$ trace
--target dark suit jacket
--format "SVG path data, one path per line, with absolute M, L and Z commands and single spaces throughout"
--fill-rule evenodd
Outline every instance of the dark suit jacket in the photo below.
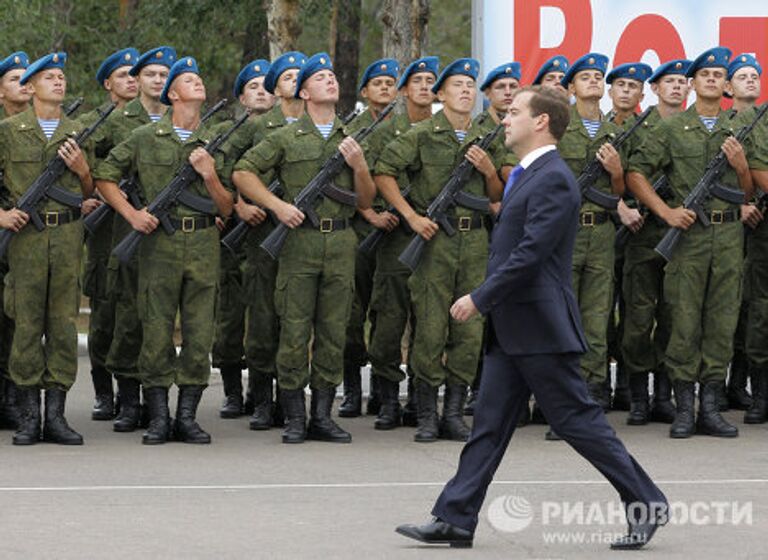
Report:
M 503 202 L 492 233 L 487 278 L 470 296 L 481 313 L 488 315 L 497 340 L 505 354 L 520 355 L 585 352 L 587 345 L 582 329 L 578 305 L 572 289 L 572 254 L 577 230 L 581 195 L 573 174 L 556 151 L 550 151 L 539 157 L 520 175 Z

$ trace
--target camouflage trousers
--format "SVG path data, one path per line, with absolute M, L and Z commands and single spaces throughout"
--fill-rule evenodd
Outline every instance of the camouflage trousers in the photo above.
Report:
M 2 303 L 4 300 L 4 293 L 5 277 L 8 271 L 8 265 L 7 260 L 5 257 L 0 260 L 0 376 L 8 378 L 8 364 L 13 336 L 13 321 L 5 312 Z
M 139 317 L 137 300 L 139 277 L 138 254 L 128 263 L 120 263 L 117 258 L 110 255 L 108 263 L 107 280 L 108 292 L 114 294 L 114 325 L 113 334 L 106 362 L 107 368 L 114 376 L 139 379 L 138 360 L 142 345 L 142 329 Z M 113 232 L 113 246 L 132 230 L 129 224 L 116 215 Z
M 210 227 L 190 232 L 178 231 L 170 236 L 158 231 L 144 239 L 139 251 L 139 275 L 138 306 L 143 338 L 138 364 L 143 387 L 168 387 L 174 383 L 178 385 L 207 385 L 210 374 L 210 354 L 213 342 L 217 287 L 220 267 L 219 236 L 217 228 Z M 173 338 L 177 313 L 180 317 L 182 344 L 178 357 Z
M 290 233 L 280 255 L 275 293 L 275 305 L 280 321 L 279 343 L 276 360 L 280 388 L 291 390 L 302 388 L 309 383 L 312 388 L 325 389 L 339 385 L 343 377 L 343 355 L 346 339 L 346 330 L 349 320 L 354 293 L 354 271 L 357 237 L 351 228 L 328 233 L 300 227 Z M 309 348 L 312 339 L 312 358 L 310 367 Z
M 750 362 L 762 370 L 768 368 L 768 344 L 765 337 L 768 332 L 768 228 L 764 222 L 747 236 L 747 255 L 744 276 L 744 300 L 746 304 L 745 350 Z
M 579 305 L 584 333 L 588 344 L 588 350 L 580 359 L 581 374 L 587 383 L 599 383 L 606 380 L 607 347 L 607 331 L 610 314 L 612 310 L 612 292 L 613 286 L 615 229 L 613 223 L 609 221 L 600 225 L 588 226 L 580 226 L 575 241 L 572 266 L 574 291 Z
M 83 233 L 81 221 L 76 221 L 55 227 L 49 227 L 40 232 L 31 226 L 25 228 L 11 240 L 8 253 L 9 273 L 5 276 L 4 311 L 16 322 L 9 361 L 10 377 L 18 386 L 69 389 L 75 381 L 77 370 L 77 328 L 76 321 L 79 309 L 80 287 L 80 265 L 83 248 Z
M 243 271 L 245 256 L 245 252 L 242 247 L 234 254 L 226 248 L 220 249 L 221 267 L 220 272 L 216 322 L 212 358 L 214 367 L 238 366 L 241 370 L 244 365 L 244 345 L 246 306 L 248 302 L 244 290 L 244 282 Z
M 371 327 L 369 353 L 373 375 L 381 376 L 391 381 L 401 382 L 405 376 L 401 368 L 402 358 L 402 340 L 411 315 L 411 300 L 408 282 L 411 272 L 408 267 L 399 262 L 398 258 L 410 241 L 412 234 L 407 233 L 401 226 L 383 237 L 376 252 L 376 262 L 370 308 L 376 315 L 375 324 Z
M 245 241 L 246 258 L 244 268 L 244 290 L 247 301 L 247 322 L 245 340 L 245 350 L 246 364 L 249 371 L 271 378 L 277 378 L 276 358 L 279 338 L 279 322 L 275 306 L 275 289 L 278 266 L 277 262 L 260 248 L 260 244 L 273 229 L 272 224 L 264 223 L 258 227 L 250 229 Z
M 365 337 L 365 324 L 368 319 L 371 324 L 371 329 L 375 329 L 376 314 L 370 307 L 376 263 L 376 255 L 375 251 L 369 254 L 356 250 L 355 275 L 355 293 L 346 334 L 347 338 L 344 353 L 344 362 L 352 367 L 363 367 L 368 361 L 368 355 Z M 353 219 L 353 227 L 359 243 L 375 229 L 357 214 Z
M 420 263 L 409 279 L 409 284 L 415 321 L 413 343 L 410 354 L 409 363 L 416 380 L 434 387 L 447 383 L 460 383 L 471 385 L 476 375 L 483 337 L 483 317 L 479 315 L 464 323 L 457 322 L 450 315 L 449 309 L 455 300 L 477 288 L 484 281 L 488 254 L 488 232 L 483 227 L 466 232 L 458 232 L 452 238 L 439 231 L 427 245 Z
M 115 307 L 114 293 L 109 290 L 107 278 L 109 257 L 112 244 L 112 222 L 108 221 L 102 225 L 95 235 L 88 235 L 86 241 L 87 249 L 83 277 L 83 294 L 89 298 L 91 311 L 89 319 L 88 350 L 92 368 L 102 368 L 106 366 L 106 361 L 113 335 Z
M 672 259 L 665 268 L 664 295 L 670 318 L 670 334 L 664 361 L 672 381 L 724 381 L 733 350 L 733 342 L 741 301 L 743 253 L 743 226 L 739 221 L 704 227 L 696 223 L 683 236 Z
M 624 361 L 624 366 L 628 374 L 641 374 L 657 370 L 662 363 L 665 350 L 669 335 L 668 319 L 665 315 L 663 292 L 664 272 L 665 260 L 653 250 L 666 232 L 666 227 L 658 223 L 655 218 L 649 216 L 640 232 L 631 236 L 626 246 L 623 273 L 623 287 L 625 307 L 625 316 L 621 350 Z

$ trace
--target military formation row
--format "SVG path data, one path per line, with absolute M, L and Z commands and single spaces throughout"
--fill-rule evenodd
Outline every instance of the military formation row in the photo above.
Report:
M 234 94 L 245 113 L 236 120 L 212 124 L 220 103 L 202 115 L 207 93 L 196 61 L 160 46 L 142 54 L 129 47 L 105 59 L 95 78 L 109 98 L 103 106 L 73 120 L 61 108 L 66 92 L 65 53 L 52 53 L 32 63 L 21 51 L 0 62 L 0 90 L 5 114 L 0 126 L 0 170 L 3 174 L 2 240 L 4 285 L 0 351 L 3 385 L 2 422 L 15 429 L 14 444 L 83 442 L 64 417 L 65 397 L 77 374 L 77 318 L 81 289 L 91 303 L 88 343 L 95 394 L 94 420 L 113 420 L 118 433 L 144 427 L 143 444 L 211 442 L 195 418 L 213 364 L 221 370 L 225 395 L 222 418 L 249 416 L 253 431 L 282 426 L 284 443 L 352 440 L 331 416 L 336 388 L 344 382 L 343 418 L 362 414 L 361 367 L 370 362 L 372 391 L 367 406 L 379 430 L 415 425 L 415 441 L 466 440 L 470 431 L 464 421 L 480 379 L 484 324 L 481 316 L 462 323 L 450 319 L 451 303 L 483 282 L 493 224 L 521 166 L 505 144 L 503 119 L 520 87 L 521 66 L 513 61 L 491 70 L 480 85 L 488 108 L 473 119 L 480 63 L 467 57 L 440 68 L 437 57 L 422 57 L 401 70 L 398 60 L 380 59 L 366 68 L 358 89 L 367 109 L 343 119 L 335 113 L 340 92 L 329 55 L 288 52 L 272 61 L 254 60 L 235 79 Z M 729 395 L 751 423 L 765 422 L 768 355 L 761 339 L 768 316 L 762 189 L 768 190 L 768 129 L 756 107 L 761 69 L 755 58 L 716 47 L 693 60 L 669 60 L 654 70 L 639 61 L 611 69 L 606 56 L 590 52 L 572 63 L 558 55 L 541 66 L 533 84 L 572 97 L 571 120 L 557 149 L 579 180 L 584 195 L 573 263 L 573 281 L 589 349 L 580 365 L 591 395 L 606 408 L 631 408 L 627 423 L 670 422 L 672 437 L 689 437 L 695 432 L 732 438 L 739 432 L 721 416 L 730 364 Z M 645 82 L 649 82 L 658 102 L 638 116 Z M 175 421 L 171 419 L 167 392 L 173 383 L 180 389 Z M 607 82 L 614 108 L 607 116 L 599 110 Z M 546 421 L 535 405 L 519 422 Z M 400 405 L 399 386 L 408 374 L 408 401 Z M 610 370 L 613 359 L 618 365 L 613 399 Z M 174 339 L 178 316 L 182 342 L 178 353 Z M 733 98 L 733 109 L 720 109 L 724 94 Z M 701 400 L 697 418 L 693 412 L 696 383 Z M 438 414 L 438 390 L 445 385 L 442 414 Z M 305 399 L 307 384 L 312 393 L 308 420 Z M 684 108 L 691 87 L 697 102 Z M 680 241 L 671 252 L 669 231 Z M 248 369 L 246 399 L 241 379 Z

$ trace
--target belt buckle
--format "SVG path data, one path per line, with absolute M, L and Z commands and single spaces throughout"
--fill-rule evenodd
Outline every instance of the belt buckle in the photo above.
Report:
M 712 210 L 711 213 L 710 220 L 712 224 L 722 224 L 724 220 L 724 212 L 720 210 Z
M 182 232 L 186 233 L 190 233 L 195 231 L 195 218 L 188 216 L 182 218 Z
M 334 231 L 333 223 L 333 219 L 324 218 L 320 220 L 320 233 L 330 233 Z
M 595 224 L 595 215 L 593 211 L 582 212 L 580 221 L 582 226 L 587 227 L 593 227 Z
M 462 232 L 466 232 L 471 230 L 471 217 L 465 216 L 463 217 L 459 217 L 458 222 L 458 230 Z
M 45 212 L 45 223 L 46 227 L 55 227 L 59 226 L 59 212 Z

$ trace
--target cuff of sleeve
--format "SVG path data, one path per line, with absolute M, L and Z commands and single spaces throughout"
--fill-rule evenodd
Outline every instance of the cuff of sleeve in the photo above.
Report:
M 472 292 L 471 292 L 470 296 L 474 304 L 480 312 L 481 314 L 486 315 L 490 312 L 492 305 L 490 298 L 483 289 L 482 284 L 481 286 Z

